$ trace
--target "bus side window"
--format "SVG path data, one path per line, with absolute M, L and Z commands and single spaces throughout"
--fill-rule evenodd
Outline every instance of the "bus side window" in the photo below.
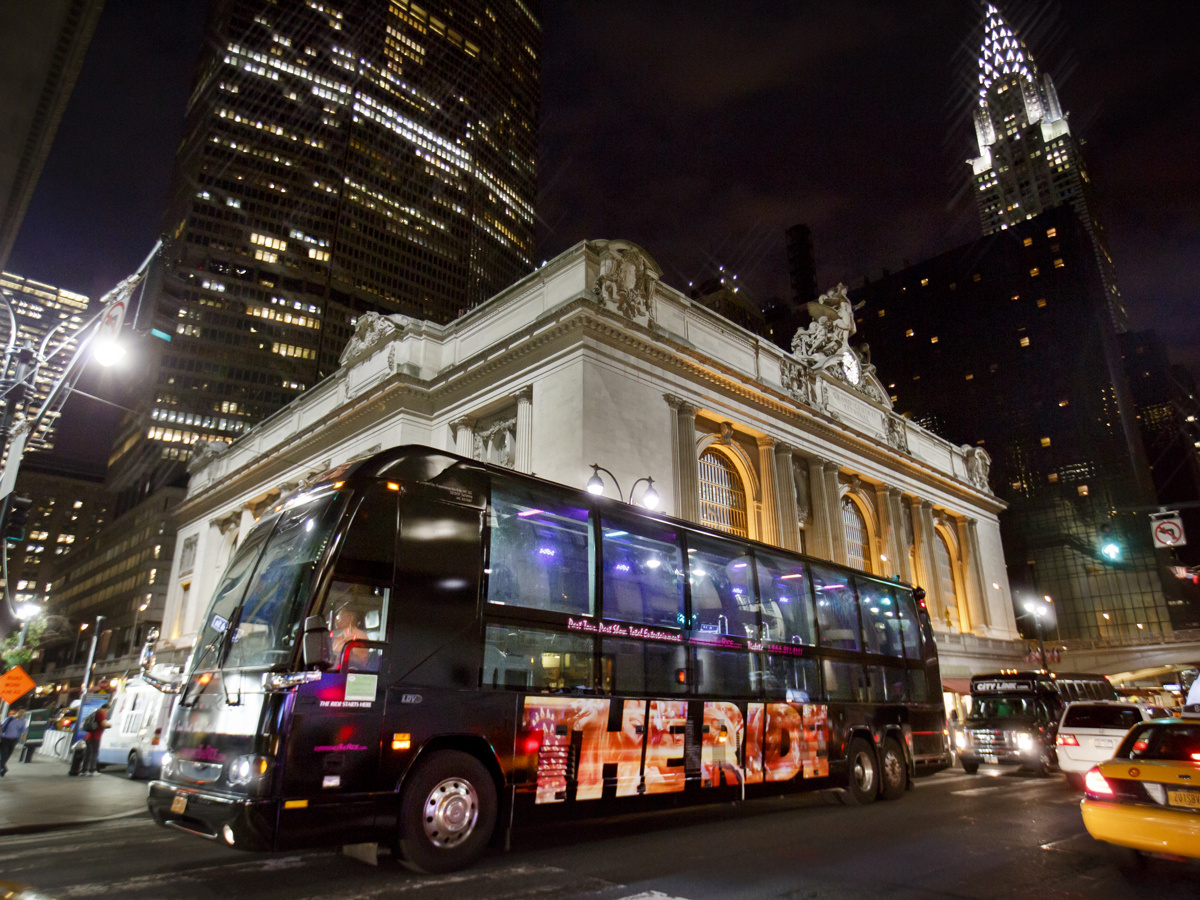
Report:
M 369 486 L 362 498 L 345 535 L 336 563 L 317 612 L 326 622 L 330 632 L 335 668 L 341 668 L 345 661 L 350 669 L 376 672 L 380 670 L 382 655 L 381 649 L 358 646 L 354 642 L 385 641 L 389 602 L 391 597 L 397 526 L 397 494 L 378 484 Z

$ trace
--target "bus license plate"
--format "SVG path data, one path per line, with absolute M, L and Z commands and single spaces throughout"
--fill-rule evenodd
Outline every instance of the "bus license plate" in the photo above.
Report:
M 997 755 L 990 755 L 986 754 L 982 756 L 984 764 L 997 764 L 998 760 Z
M 173 798 L 170 809 L 173 814 L 181 815 L 185 812 L 187 804 L 187 797 L 184 795 L 178 795 Z
M 1168 805 L 1200 810 L 1200 791 L 1190 790 L 1168 790 Z

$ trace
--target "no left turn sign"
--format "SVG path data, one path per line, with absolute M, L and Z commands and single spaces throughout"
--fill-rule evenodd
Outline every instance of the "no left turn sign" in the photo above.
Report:
M 1181 546 L 1186 544 L 1186 539 L 1181 519 L 1177 513 L 1152 519 L 1152 532 L 1155 548 L 1169 548 Z

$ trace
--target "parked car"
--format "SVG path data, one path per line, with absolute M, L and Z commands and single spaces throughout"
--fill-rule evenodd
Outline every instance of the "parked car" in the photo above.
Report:
M 1125 848 L 1132 854 L 1127 860 L 1141 865 L 1149 852 L 1200 859 L 1200 715 L 1185 714 L 1182 718 L 1155 719 L 1136 724 L 1120 743 L 1113 758 L 1089 770 L 1085 777 L 1085 798 L 1080 807 L 1084 823 L 1092 838 Z
M 112 696 L 109 717 L 110 727 L 104 731 L 98 753 L 98 763 L 124 766 L 131 779 L 157 776 L 165 746 L 163 735 L 169 720 L 175 695 L 165 694 L 146 683 L 139 677 L 130 678 L 123 690 Z
M 1083 790 L 1084 774 L 1098 763 L 1111 758 L 1117 747 L 1130 728 L 1148 719 L 1166 717 L 1171 715 L 1166 709 L 1142 703 L 1114 701 L 1078 701 L 1067 704 L 1058 727 L 1056 739 L 1058 764 L 1069 784 L 1077 790 Z

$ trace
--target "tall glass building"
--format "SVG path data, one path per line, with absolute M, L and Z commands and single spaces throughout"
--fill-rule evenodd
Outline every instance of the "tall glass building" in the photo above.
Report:
M 978 104 L 973 116 L 979 156 L 970 161 L 981 224 L 984 235 L 1008 228 L 1056 206 L 1070 206 L 1088 233 L 1101 275 L 1110 316 L 1116 331 L 1125 332 L 1129 327 L 1106 234 L 1096 214 L 1094 192 L 1080 150 L 1049 74 L 1040 73 L 1030 52 L 994 5 L 987 6 L 978 63 Z
M 171 478 L 161 464 L 187 460 L 196 442 L 232 440 L 334 370 L 359 314 L 375 310 L 445 323 L 511 284 L 533 267 L 540 32 L 538 0 L 216 0 L 191 97 L 164 229 L 164 263 L 151 302 L 139 312 L 139 326 L 171 337 L 169 342 L 154 341 L 158 356 L 139 415 L 130 419 L 109 460 L 115 489 L 145 491 Z

